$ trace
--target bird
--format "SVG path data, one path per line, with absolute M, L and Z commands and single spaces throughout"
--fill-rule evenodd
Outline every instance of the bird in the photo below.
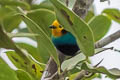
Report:
M 64 55 L 71 56 L 75 56 L 78 50 L 79 52 L 80 49 L 77 43 L 76 39 L 72 33 L 64 29 L 60 23 L 56 20 L 54 21 L 53 21 L 52 25 L 49 26 L 49 27 L 51 30 L 52 35 L 51 38 L 52 42 L 56 48 L 58 50 L 64 54 Z

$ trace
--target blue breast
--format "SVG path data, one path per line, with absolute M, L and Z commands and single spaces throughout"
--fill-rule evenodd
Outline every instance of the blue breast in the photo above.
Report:
M 56 45 L 66 45 L 64 44 L 71 45 L 77 45 L 77 43 L 75 37 L 69 32 L 60 37 L 56 37 L 52 36 L 52 43 L 53 41 L 54 45 L 58 46 Z

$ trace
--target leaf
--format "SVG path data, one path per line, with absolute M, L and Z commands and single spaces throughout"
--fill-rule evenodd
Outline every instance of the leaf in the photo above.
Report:
M 107 17 L 103 15 L 98 15 L 100 16 L 96 16 L 91 20 L 89 21 L 89 25 L 93 32 L 94 37 L 95 41 L 95 42 L 99 40 L 104 37 L 109 30 L 109 29 L 111 25 L 111 20 L 107 18 Z
M 86 56 L 90 56 L 94 55 L 94 44 L 93 35 L 91 30 L 87 24 L 81 19 L 66 7 L 58 1 L 56 0 L 50 0 L 52 4 L 53 4 L 55 8 L 56 16 L 58 20 L 60 23 L 61 24 L 62 24 L 64 28 L 71 32 L 77 39 L 77 41 L 81 50 Z
M 20 29 L 22 28 L 18 28 L 18 32 L 21 33 L 29 33 L 28 28 L 26 27 L 24 28 Z
M 3 30 L 0 24 L 0 48 L 12 49 L 16 49 L 16 46 L 13 42 L 8 36 L 7 34 L 6 36 L 6 34 Z
M 1 21 L 6 17 L 12 14 L 12 16 L 15 12 L 9 8 L 7 7 L 0 7 L 0 21 Z
M 50 54 L 59 66 L 59 62 L 58 57 L 56 51 L 56 50 L 50 39 L 46 34 L 41 28 L 42 27 L 39 27 L 36 23 L 26 16 L 24 15 L 22 15 L 22 18 L 24 22 L 28 25 L 28 27 L 33 33 L 38 34 L 40 35 L 37 37 L 36 38 L 37 41 L 39 46 L 38 47 L 40 53 L 38 54 L 40 54 L 42 59 L 41 58 L 41 62 L 42 62 L 46 63 L 48 59 L 48 54 L 49 56 Z
M 41 66 L 37 64 L 37 63 L 32 60 L 30 60 L 29 55 L 26 55 L 28 54 L 24 52 L 19 49 L 15 44 L 2 29 L 0 25 L 0 47 L 3 48 L 12 49 L 16 51 L 16 53 L 13 51 L 8 51 L 8 54 L 7 55 L 14 64 L 16 66 L 21 69 L 23 69 L 31 74 L 31 76 L 33 76 L 38 79 L 40 78 L 42 73 L 41 70 L 42 70 Z
M 30 8 L 29 4 L 23 1 L 10 0 L 0 0 L 0 4 L 3 5 L 18 6 L 19 6 L 29 10 Z
M 21 48 L 27 50 L 27 51 L 31 56 L 32 54 L 32 58 L 33 56 L 37 61 L 41 62 L 41 58 L 40 60 L 41 57 L 39 53 L 37 52 L 37 48 L 36 48 L 33 46 L 29 44 L 25 43 L 19 43 L 21 42 L 17 43 L 16 44 Z
M 13 30 L 18 27 L 21 22 L 21 19 L 19 15 L 15 15 L 11 14 L 13 15 L 7 16 L 7 17 L 3 19 L 3 25 L 5 29 L 7 32 L 11 32 Z
M 110 77 L 115 79 L 120 78 L 120 70 L 117 69 L 119 71 L 116 71 L 116 69 L 110 69 L 112 70 L 107 70 L 106 68 L 102 66 L 95 68 L 91 66 L 87 63 L 83 63 L 82 68 L 83 69 L 87 70 L 94 73 L 101 73 L 105 74 Z
M 67 69 L 67 70 L 71 70 L 73 68 L 80 62 L 86 59 L 85 55 L 82 53 L 79 54 L 69 59 L 64 61 L 61 66 L 61 68 L 63 71 Z M 72 63 L 72 64 L 71 65 L 71 63 Z
M 33 80 L 31 76 L 26 72 L 23 70 L 19 70 L 21 69 L 15 71 L 19 80 Z
M 87 22 L 89 22 L 91 19 L 92 18 L 96 15 L 91 11 L 88 11 L 87 15 L 86 15 L 84 20 Z
M 108 72 L 115 74 L 115 75 L 119 75 L 120 77 L 120 70 L 117 68 L 113 68 L 108 70 L 110 71 Z
M 103 12 L 101 13 L 105 14 L 111 19 L 119 23 L 120 23 L 120 11 L 117 9 L 113 9 L 115 8 L 109 9 L 110 8 L 103 10 Z
M 47 9 L 53 11 L 54 11 L 54 7 L 53 6 L 50 2 L 49 0 L 44 0 L 46 1 L 42 1 L 39 5 L 35 4 L 34 3 L 31 7 L 32 10 L 39 9 Z
M 69 59 L 64 61 L 61 66 L 61 67 L 63 71 L 67 69 L 68 70 L 70 70 L 76 67 L 76 65 L 78 65 L 83 61 L 85 61 L 86 57 L 83 53 L 79 53 L 79 54 Z M 95 54 L 102 52 L 106 50 L 107 50 L 112 48 L 98 48 L 96 49 L 95 50 Z M 78 66 L 81 67 L 81 66 L 82 65 Z M 72 64 L 71 65 L 71 63 L 72 63 Z
M 0 24 L 0 48 L 10 49 L 15 50 L 18 54 L 20 56 L 24 58 L 26 59 L 24 60 L 28 60 L 28 59 L 25 55 L 15 44 L 9 37 L 6 32 L 5 32 L 1 26 Z
M 38 36 L 38 34 L 28 33 L 7 33 L 7 34 L 10 38 L 19 37 L 31 37 Z
M 5 31 L 10 32 L 17 27 L 18 27 L 19 23 L 20 25 L 21 19 L 19 15 L 17 15 L 17 11 L 9 7 L 1 7 L 0 10 L 0 21 L 3 25 L 3 27 L 7 30 Z
M 0 80 L 11 80 L 9 79 L 14 80 L 19 80 L 16 75 L 15 71 L 13 70 L 3 61 L 1 57 L 0 58 Z
M 33 61 L 29 58 L 29 60 L 27 60 L 24 58 L 18 55 L 19 54 L 13 51 L 7 51 L 6 53 L 8 57 L 17 68 L 20 69 L 24 70 L 30 74 L 33 78 L 38 80 L 39 79 L 40 79 L 43 71 L 43 67 L 42 69 L 43 65 L 37 64 L 37 63 Z M 29 56 L 28 55 L 28 57 L 29 57 Z
M 36 41 L 35 36 L 39 36 L 39 34 L 35 34 L 30 32 L 27 27 L 26 25 L 25 28 L 17 28 L 18 32 L 18 33 L 11 35 L 11 38 L 13 36 L 14 37 L 16 36 L 21 37 L 19 36 L 23 37 L 21 36 L 27 37 L 35 41 Z
M 55 16 L 54 12 L 47 9 L 36 9 L 38 10 L 33 10 L 29 12 L 28 12 L 27 16 L 37 24 L 38 24 L 41 29 L 50 37 L 51 37 L 51 32 L 49 28 L 49 27 L 54 20 L 55 20 Z

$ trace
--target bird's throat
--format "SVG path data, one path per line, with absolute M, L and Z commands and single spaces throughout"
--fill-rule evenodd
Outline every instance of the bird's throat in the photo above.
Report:
M 61 30 L 54 30 L 53 28 L 52 33 L 52 34 L 54 37 L 58 37 L 62 36 L 62 34 Z

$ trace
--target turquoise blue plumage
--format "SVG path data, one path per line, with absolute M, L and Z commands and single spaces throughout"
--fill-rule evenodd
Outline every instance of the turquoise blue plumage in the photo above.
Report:
M 69 32 L 67 32 L 67 33 L 59 37 L 56 37 L 52 36 L 52 40 L 55 46 L 56 45 L 62 45 L 67 44 L 72 45 L 70 44 L 75 45 L 77 45 L 75 37 Z

